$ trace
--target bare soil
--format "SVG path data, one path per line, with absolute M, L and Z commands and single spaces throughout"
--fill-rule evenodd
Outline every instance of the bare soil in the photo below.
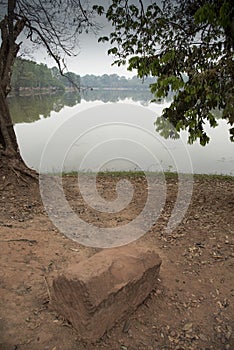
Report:
M 53 278 L 67 267 L 95 254 L 99 250 L 82 246 L 64 236 L 53 226 L 42 205 L 37 184 L 32 182 L 29 187 L 24 181 L 13 187 L 11 178 L 1 174 L 0 189 L 0 235 L 1 257 L 0 286 L 0 350 L 94 350 L 98 349 L 119 350 L 164 350 L 168 349 L 179 350 L 223 350 L 234 349 L 233 331 L 234 327 L 234 279 L 233 275 L 234 255 L 234 178 L 200 176 L 195 177 L 193 197 L 186 215 L 178 227 L 170 235 L 164 231 L 176 199 L 177 191 L 177 179 L 174 175 L 167 178 L 167 200 L 163 211 L 158 221 L 140 241 L 148 243 L 156 248 L 163 261 L 157 288 L 129 319 L 119 323 L 97 343 L 88 344 L 82 341 L 70 323 L 50 308 L 50 289 Z M 129 206 L 116 216 L 101 215 L 87 207 L 79 194 L 76 177 L 64 177 L 64 184 L 66 195 L 72 207 L 83 215 L 83 219 L 103 226 L 123 224 L 132 220 L 139 212 L 144 205 L 147 194 L 146 182 L 143 176 L 127 176 L 136 188 L 133 200 Z M 115 198 L 115 186 L 120 177 L 99 176 L 98 186 L 100 192 L 107 200 Z

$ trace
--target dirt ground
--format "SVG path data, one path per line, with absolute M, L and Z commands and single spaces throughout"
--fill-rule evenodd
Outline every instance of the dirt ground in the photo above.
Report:
M 12 187 L 10 179 L 1 175 L 0 188 L 0 235 L 1 257 L 0 286 L 0 350 L 94 350 L 98 349 L 119 350 L 164 350 L 168 349 L 179 350 L 223 350 L 234 349 L 233 331 L 234 327 L 234 278 L 233 274 L 234 256 L 234 178 L 227 178 L 200 176 L 194 178 L 194 192 L 188 211 L 181 223 L 170 235 L 164 231 L 175 202 L 177 191 L 177 179 L 174 175 L 167 178 L 167 200 L 163 211 L 158 221 L 140 241 L 148 243 L 157 249 L 163 261 L 157 288 L 141 306 L 125 322 L 120 322 L 99 341 L 93 344 L 83 343 L 69 322 L 50 309 L 50 289 L 53 278 L 71 264 L 82 260 L 96 253 L 97 249 L 85 247 L 63 236 L 51 222 L 44 210 L 36 183 L 29 188 L 22 182 L 16 189 Z M 64 182 L 66 195 L 72 207 L 83 214 L 84 219 L 92 223 L 99 222 L 100 226 L 121 224 L 131 221 L 139 212 L 144 204 L 147 192 L 145 179 L 140 176 L 129 176 L 135 187 L 135 195 L 130 205 L 118 215 L 111 217 L 103 215 L 98 218 L 96 213 L 85 206 L 78 192 L 76 177 L 65 177 Z M 101 176 L 98 180 L 98 188 L 106 199 L 113 199 L 115 195 L 115 186 L 119 178 L 111 176 Z

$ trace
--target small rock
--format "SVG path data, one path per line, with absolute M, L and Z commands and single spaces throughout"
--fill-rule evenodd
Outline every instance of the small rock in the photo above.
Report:
M 203 341 L 207 341 L 208 340 L 206 336 L 205 335 L 201 333 L 200 335 L 199 333 L 199 339 L 201 339 Z
M 189 323 L 185 324 L 183 328 L 181 329 L 186 332 L 191 331 L 192 327 L 193 327 L 193 323 Z
M 123 330 L 123 333 L 128 333 L 128 332 L 130 328 L 130 324 L 129 320 L 126 320 L 124 324 L 123 328 L 122 332 Z

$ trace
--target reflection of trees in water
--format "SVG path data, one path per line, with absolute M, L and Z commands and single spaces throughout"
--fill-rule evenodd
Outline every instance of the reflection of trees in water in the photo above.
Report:
M 82 93 L 82 98 L 87 101 L 92 101 L 99 100 L 105 102 L 117 102 L 121 100 L 130 99 L 134 101 L 147 102 L 149 102 L 153 97 L 149 90 L 141 90 L 143 91 L 137 90 L 87 90 Z
M 103 90 L 99 89 L 101 90 L 87 90 L 83 92 L 81 96 L 84 100 L 88 101 L 92 101 L 99 100 L 105 102 L 117 102 L 121 100 L 130 99 L 134 100 L 133 101 L 142 103 L 144 105 L 148 103 L 155 98 L 153 94 L 148 90 Z M 167 98 L 163 100 L 158 100 L 157 102 L 158 104 L 172 101 L 173 95 L 173 93 L 169 93 Z
M 14 123 L 31 122 L 38 120 L 42 116 L 45 118 L 50 117 L 51 111 L 59 112 L 64 106 L 73 106 L 80 102 L 80 94 L 72 92 L 74 93 L 45 94 L 41 95 L 21 96 L 15 96 L 9 98 L 9 106 L 12 117 Z
M 150 91 L 120 90 L 93 90 L 91 91 L 84 91 L 81 96 L 76 92 L 70 92 L 51 94 L 9 97 L 9 105 L 12 118 L 14 123 L 31 122 L 38 120 L 42 116 L 45 118 L 50 117 L 52 111 L 58 112 L 65 106 L 73 106 L 81 102 L 81 98 L 87 101 L 94 101 L 99 100 L 105 102 L 117 102 L 121 100 L 130 99 L 134 101 L 139 102 L 143 105 L 146 105 L 154 98 Z M 168 98 L 168 101 L 172 100 Z

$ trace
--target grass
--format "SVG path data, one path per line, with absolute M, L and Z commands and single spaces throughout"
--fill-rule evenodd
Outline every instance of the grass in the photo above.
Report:
M 221 174 L 194 174 L 194 177 L 200 179 L 216 179 L 221 180 L 234 181 L 234 176 Z
M 102 171 L 97 173 L 95 172 L 77 172 L 73 171 L 73 172 L 64 173 L 61 175 L 66 176 L 70 176 L 85 175 L 89 176 L 94 175 L 96 175 L 104 177 L 126 177 L 126 176 L 131 177 L 135 177 L 154 176 L 163 174 L 166 176 L 178 177 L 176 173 L 166 172 L 165 173 L 161 172 L 154 172 L 134 171 Z
M 106 171 L 97 173 L 93 172 L 80 172 L 78 173 L 74 171 L 73 172 L 63 173 L 62 176 L 70 176 L 85 175 L 89 176 L 90 175 L 96 175 L 104 177 L 138 177 L 151 176 L 155 176 L 165 174 L 163 175 L 167 178 L 178 178 L 178 174 L 175 172 L 157 172 L 129 171 Z M 214 179 L 223 180 L 234 181 L 234 176 L 229 175 L 215 174 L 182 174 L 189 177 L 193 175 L 195 179 Z

